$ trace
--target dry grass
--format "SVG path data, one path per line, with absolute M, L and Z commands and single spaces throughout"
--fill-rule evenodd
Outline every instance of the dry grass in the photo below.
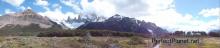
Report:
M 85 47 L 85 44 L 81 42 L 78 41 L 82 38 L 80 37 L 40 37 L 24 36 L 26 37 L 22 36 L 23 37 L 19 36 L 14 36 L 12 37 L 0 37 L 0 48 L 81 48 Z M 113 41 L 117 41 L 115 42 L 112 43 L 114 44 L 119 45 L 120 48 L 152 48 L 153 46 L 153 42 L 152 44 L 151 39 L 147 38 L 144 38 L 145 44 L 131 45 L 128 44 L 128 43 L 130 39 L 129 37 L 92 37 L 93 42 L 92 42 L 91 46 L 93 46 L 95 48 L 107 48 L 105 47 L 109 45 L 107 44 L 113 44 L 109 43 L 108 39 L 112 39 Z M 188 43 L 182 44 L 174 43 L 172 44 L 162 43 L 160 47 L 163 48 L 219 48 L 220 46 L 220 38 L 212 37 L 208 37 L 210 38 L 204 37 L 206 38 L 202 38 L 200 43 L 196 44 L 198 43 Z
M 174 43 L 168 44 L 169 43 L 164 43 L 159 47 L 164 48 L 219 48 L 220 46 L 220 38 L 218 37 L 202 37 L 198 40 L 200 40 L 200 43 Z M 183 37 L 182 39 L 184 39 Z M 193 37 L 192 39 L 194 39 Z

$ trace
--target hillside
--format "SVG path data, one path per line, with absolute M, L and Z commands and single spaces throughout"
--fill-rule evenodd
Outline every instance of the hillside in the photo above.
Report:
M 28 10 L 24 10 L 23 12 L 14 13 L 12 14 L 8 14 L 1 16 L 0 17 L 0 35 L 7 36 L 12 36 L 17 35 L 15 36 L 22 35 L 35 35 L 39 33 L 40 32 L 48 31 L 54 29 L 64 29 L 65 26 L 60 25 L 55 22 L 52 21 L 48 18 L 44 16 L 42 16 L 36 13 L 30 9 L 26 9 Z
M 149 22 L 148 22 L 137 20 L 133 18 L 125 17 L 117 14 L 113 16 L 102 22 L 89 22 L 84 24 L 77 28 L 78 29 L 88 29 L 88 30 L 92 29 L 95 30 L 93 29 L 98 30 L 110 30 L 115 31 L 126 32 L 141 33 L 142 33 L 147 36 L 162 36 L 166 35 L 167 31 L 166 30 L 161 28 L 157 26 L 156 25 L 156 24 Z

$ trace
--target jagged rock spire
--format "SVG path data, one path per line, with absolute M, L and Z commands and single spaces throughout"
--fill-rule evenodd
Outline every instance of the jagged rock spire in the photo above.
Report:
M 22 13 L 22 14 L 26 14 L 35 13 L 30 9 L 26 9 L 28 10 L 24 10 Z
M 34 12 L 30 9 L 26 9 L 28 10 L 24 10 L 22 13 L 23 16 L 38 16 L 38 14 Z

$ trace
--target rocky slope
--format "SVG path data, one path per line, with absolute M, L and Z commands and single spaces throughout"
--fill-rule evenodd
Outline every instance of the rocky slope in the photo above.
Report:
M 29 9 L 25 10 L 26 11 L 11 14 L 7 14 L 2 16 L 0 16 L 0 36 L 35 36 L 42 32 L 54 32 L 54 31 L 66 29 L 65 26 L 58 24 L 55 22 L 44 16 L 42 16 L 36 13 Z
M 0 16 L 0 28 L 1 28 L 9 24 L 12 25 L 18 25 L 25 26 L 29 25 L 33 23 L 33 24 L 37 24 L 42 28 L 48 28 L 53 26 L 51 25 L 58 25 L 56 23 L 52 21 L 48 18 L 44 16 L 42 16 L 34 12 L 30 9 L 28 9 L 24 11 L 23 12 L 11 14 L 7 14 L 2 16 Z
M 128 32 L 141 33 L 142 35 L 142 33 L 146 35 L 151 35 L 155 37 L 159 36 L 163 36 L 166 35 L 167 31 L 168 30 L 165 30 L 157 26 L 156 25 L 156 24 L 149 22 L 148 22 L 137 20 L 136 19 L 127 17 L 121 16 L 117 14 L 113 16 L 106 20 L 102 22 L 91 22 L 84 24 L 77 28 L 78 29 L 88 29 L 103 30 L 111 30 L 115 31 Z

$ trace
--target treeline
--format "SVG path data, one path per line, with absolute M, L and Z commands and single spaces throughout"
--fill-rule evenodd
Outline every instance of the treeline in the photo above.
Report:
M 220 37 L 220 32 L 218 31 L 211 31 L 207 33 L 204 31 L 187 31 L 189 32 L 181 31 L 176 31 L 173 33 L 169 33 L 173 36 L 182 36 L 193 37 L 206 36 L 216 37 Z
M 209 32 L 208 35 L 214 37 L 220 37 L 220 32 Z
M 75 29 L 77 30 L 71 29 L 62 29 L 61 27 L 57 26 L 53 26 L 50 28 L 40 28 L 38 24 L 31 24 L 27 26 L 15 25 L 9 24 L 5 26 L 0 29 L 0 36 L 31 36 L 46 37 L 66 37 L 79 36 L 83 36 L 87 33 L 89 32 L 92 36 L 117 36 L 124 37 L 139 36 L 143 36 L 143 35 L 132 32 L 121 32 L 117 31 L 105 30 L 83 30 Z
M 45 29 L 39 27 L 38 24 L 31 24 L 27 26 L 16 25 L 10 24 L 8 24 L 6 25 L 0 29 L 0 36 L 31 36 L 35 35 L 40 32 L 45 31 Z
M 138 36 L 147 37 L 151 37 L 151 35 L 147 35 L 143 33 L 127 32 L 114 31 L 108 30 L 86 30 L 74 29 L 76 30 L 70 29 L 63 29 L 59 26 L 55 25 L 50 28 L 40 28 L 38 24 L 31 24 L 27 26 L 15 25 L 7 24 L 9 25 L 5 25 L 7 26 L 1 28 L 0 31 L 0 36 L 31 36 L 46 37 L 55 37 L 53 36 L 60 37 L 66 37 L 79 36 L 83 36 L 87 33 L 89 32 L 92 36 L 116 36 L 125 37 Z M 173 36 L 193 36 L 191 37 L 200 36 L 207 36 L 216 37 L 220 37 L 220 31 L 211 31 L 207 33 L 203 31 L 192 31 L 188 32 L 182 31 L 176 31 L 173 33 L 169 33 Z
M 51 26 L 53 27 L 47 28 L 42 28 L 38 25 L 40 24 L 32 24 L 34 23 L 31 24 L 26 26 L 20 25 L 8 24 L 1 28 L 0 29 L 0 36 L 35 36 L 39 34 L 40 32 L 44 32 L 53 31 L 62 30 L 62 28 L 56 25 Z
M 74 30 L 68 29 L 70 30 L 62 30 L 56 31 L 42 32 L 37 35 L 39 37 L 65 37 L 80 36 L 84 36 L 88 33 L 92 34 L 90 35 L 93 36 L 114 36 L 127 37 L 136 36 L 140 36 L 145 37 L 143 35 L 135 33 L 129 32 L 120 32 L 116 31 L 104 30 Z

